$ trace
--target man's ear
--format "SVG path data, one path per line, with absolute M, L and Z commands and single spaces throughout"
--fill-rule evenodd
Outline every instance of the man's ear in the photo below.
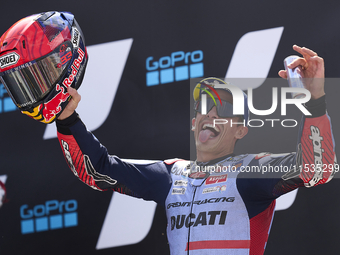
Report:
M 238 127 L 238 128 L 235 134 L 235 138 L 240 139 L 242 139 L 248 132 L 248 127 L 246 127 L 242 125 L 241 125 L 239 126 Z
M 192 126 L 191 130 L 194 131 L 195 131 L 195 126 L 196 120 L 194 117 L 192 120 Z

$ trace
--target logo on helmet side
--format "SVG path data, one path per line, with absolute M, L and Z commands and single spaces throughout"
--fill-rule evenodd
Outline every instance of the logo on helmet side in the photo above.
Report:
M 80 34 L 78 30 L 74 27 L 73 26 L 72 35 L 72 43 L 74 48 L 78 48 L 79 46 L 79 42 Z
M 10 53 L 5 55 L 1 57 L 0 58 L 0 68 L 5 68 L 7 67 L 15 64 L 19 61 L 20 57 L 17 53 L 13 52 L 14 53 Z

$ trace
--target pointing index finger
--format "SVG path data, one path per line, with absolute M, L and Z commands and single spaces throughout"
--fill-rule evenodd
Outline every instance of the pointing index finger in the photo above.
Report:
M 301 54 L 306 58 L 306 57 L 310 58 L 309 57 L 317 56 L 317 53 L 305 47 L 302 47 L 295 45 L 294 44 L 293 49 Z

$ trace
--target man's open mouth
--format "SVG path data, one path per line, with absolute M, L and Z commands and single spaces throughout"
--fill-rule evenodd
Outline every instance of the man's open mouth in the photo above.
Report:
M 220 131 L 218 127 L 217 126 L 210 123 L 204 123 L 198 137 L 201 142 L 204 143 L 210 139 L 217 137 L 220 133 Z

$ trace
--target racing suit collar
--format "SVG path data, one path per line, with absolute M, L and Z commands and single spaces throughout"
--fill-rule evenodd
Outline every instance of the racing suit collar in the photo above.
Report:
M 236 155 L 233 153 L 214 159 L 207 162 L 202 162 L 196 161 L 196 165 L 201 166 L 206 166 L 213 165 L 221 161 L 230 157 L 234 157 Z

